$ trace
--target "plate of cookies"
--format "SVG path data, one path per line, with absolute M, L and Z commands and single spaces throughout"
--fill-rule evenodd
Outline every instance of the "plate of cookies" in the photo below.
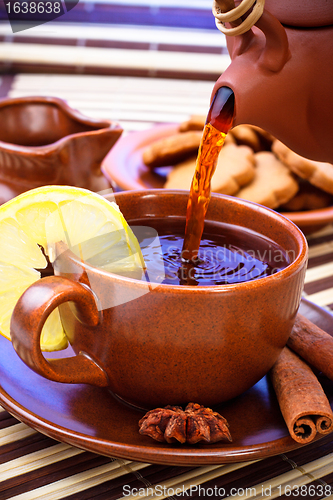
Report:
M 267 132 L 253 125 L 239 125 L 230 130 L 219 156 L 217 167 L 212 179 L 212 191 L 242 198 L 261 204 L 282 213 L 300 227 L 305 234 L 312 233 L 333 222 L 333 164 L 318 162 L 301 157 Z M 137 189 L 153 189 L 160 188 L 189 190 L 194 172 L 196 157 L 205 121 L 205 116 L 194 116 L 180 124 L 157 125 L 150 129 L 129 134 L 119 140 L 105 159 L 102 167 L 105 174 L 122 190 Z

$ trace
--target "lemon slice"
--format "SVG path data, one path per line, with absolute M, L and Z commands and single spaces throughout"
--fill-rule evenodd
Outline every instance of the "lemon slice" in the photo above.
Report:
M 0 207 L 0 333 L 10 340 L 10 323 L 12 312 L 18 299 L 27 288 L 41 277 L 40 271 L 48 266 L 47 256 L 52 263 L 55 255 L 55 244 L 63 240 L 80 258 L 107 271 L 140 279 L 144 271 L 144 263 L 140 247 L 137 240 L 115 202 L 110 202 L 101 196 L 88 190 L 67 186 L 46 186 L 25 192 Z M 57 309 L 51 313 L 44 326 L 41 337 L 41 348 L 45 351 L 53 351 L 67 347 L 67 340 L 62 327 Z

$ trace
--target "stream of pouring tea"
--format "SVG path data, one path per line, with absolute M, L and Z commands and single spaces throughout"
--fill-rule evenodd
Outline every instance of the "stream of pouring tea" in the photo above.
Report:
M 205 218 L 211 196 L 211 180 L 216 168 L 219 153 L 224 143 L 226 136 L 232 125 L 234 113 L 234 92 L 228 87 L 221 87 L 216 93 L 213 99 L 207 118 L 196 162 L 196 167 L 191 186 L 187 209 L 185 234 L 182 252 L 182 259 L 184 263 L 192 264 L 196 261 L 204 227 Z

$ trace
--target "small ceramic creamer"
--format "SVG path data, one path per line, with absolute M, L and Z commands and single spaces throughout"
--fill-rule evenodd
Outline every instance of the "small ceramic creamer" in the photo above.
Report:
M 44 185 L 71 185 L 97 191 L 105 190 L 111 187 L 110 183 L 104 176 L 101 170 L 101 162 L 120 136 L 123 130 L 118 124 L 108 121 L 100 121 L 88 118 L 68 106 L 63 100 L 52 97 L 27 97 L 0 100 L 0 204 L 27 190 Z

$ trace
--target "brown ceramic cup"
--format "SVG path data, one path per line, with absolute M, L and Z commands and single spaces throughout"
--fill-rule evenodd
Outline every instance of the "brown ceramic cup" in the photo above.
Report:
M 20 298 L 13 313 L 11 331 L 14 348 L 25 363 L 42 376 L 56 381 L 68 383 L 88 383 L 107 387 L 122 400 L 142 408 L 182 404 L 192 401 L 211 406 L 233 398 L 247 390 L 269 371 L 287 341 L 300 303 L 307 260 L 307 245 L 305 237 L 292 222 L 270 209 L 236 198 L 213 194 L 206 219 L 213 221 L 220 221 L 255 231 L 275 241 L 284 251 L 293 256 L 287 267 L 268 277 L 239 284 L 198 287 L 163 284 L 154 284 L 105 272 L 82 262 L 70 251 L 60 251 L 54 265 L 56 276 L 43 278 L 31 286 Z M 150 217 L 185 217 L 188 197 L 188 192 L 161 190 L 121 192 L 115 198 L 128 221 Z M 64 359 L 46 360 L 39 347 L 41 329 L 49 313 L 58 305 L 63 325 L 76 356 Z
M 101 170 L 101 162 L 122 134 L 122 129 L 118 124 L 106 120 L 102 121 L 86 117 L 72 108 L 60 98 L 37 96 L 33 97 L 9 98 L 0 100 L 0 204 L 30 189 L 45 185 L 71 185 L 97 191 L 105 190 L 112 187 L 109 180 L 104 176 Z

